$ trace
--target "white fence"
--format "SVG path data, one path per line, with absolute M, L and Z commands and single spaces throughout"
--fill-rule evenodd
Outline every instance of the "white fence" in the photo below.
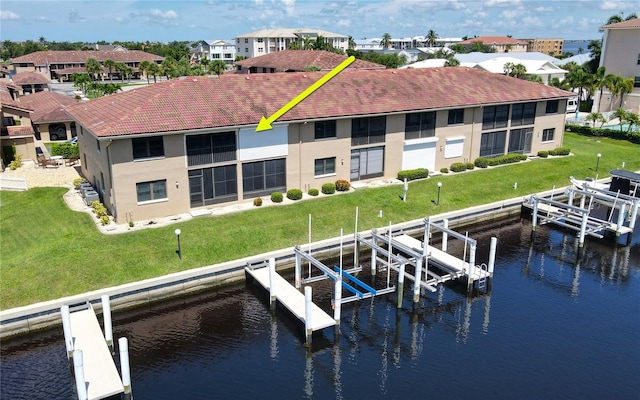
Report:
M 0 176 L 0 189 L 5 190 L 28 190 L 28 186 L 26 177 L 4 177 Z

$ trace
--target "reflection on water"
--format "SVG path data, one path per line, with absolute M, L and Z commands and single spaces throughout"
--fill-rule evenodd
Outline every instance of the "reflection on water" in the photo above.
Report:
M 344 305 L 339 332 L 329 328 L 314 337 L 312 349 L 304 348 L 302 327 L 282 309 L 269 310 L 266 293 L 252 285 L 242 284 L 216 291 L 113 314 L 114 338 L 125 336 L 129 339 L 133 393 L 136 399 L 285 398 L 456 398 L 534 399 L 547 398 L 635 398 L 640 388 L 636 375 L 640 369 L 640 348 L 636 340 L 640 327 L 640 242 L 636 236 L 630 246 L 614 246 L 611 241 L 589 239 L 581 252 L 574 234 L 543 226 L 531 237 L 529 220 L 516 219 L 469 229 L 469 235 L 478 240 L 477 263 L 488 261 L 490 236 L 498 237 L 498 248 L 492 292 L 468 298 L 461 288 L 441 285 L 436 293 L 423 293 L 419 303 L 413 305 L 410 286 L 406 289 L 402 308 L 397 309 L 395 293 Z M 2 342 L 1 398 L 14 399 L 76 399 L 67 363 L 61 328 Z M 331 282 L 314 283 L 314 299 L 329 312 L 333 286 Z M 366 282 L 383 276 L 369 277 L 366 267 L 359 276 Z

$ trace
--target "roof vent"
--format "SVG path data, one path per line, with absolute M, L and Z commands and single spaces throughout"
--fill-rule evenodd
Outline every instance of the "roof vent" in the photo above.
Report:
M 244 79 L 248 80 L 251 78 L 248 76 Z
M 193 78 L 192 80 L 193 82 L 197 82 L 199 80 L 197 78 Z

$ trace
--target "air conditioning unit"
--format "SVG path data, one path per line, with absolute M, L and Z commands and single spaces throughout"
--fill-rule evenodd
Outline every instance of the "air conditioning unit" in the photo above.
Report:
M 87 182 L 84 182 L 80 184 L 80 192 L 83 198 L 86 197 L 86 192 L 89 191 L 95 191 L 95 190 L 91 184 Z
M 100 200 L 99 196 L 97 192 L 92 190 L 93 191 L 87 191 L 85 194 L 85 201 L 88 206 L 90 206 L 92 202 L 97 200 L 98 201 Z

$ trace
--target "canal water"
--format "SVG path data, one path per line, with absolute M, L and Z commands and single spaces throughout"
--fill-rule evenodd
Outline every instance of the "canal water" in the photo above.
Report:
M 263 291 L 245 283 L 212 292 L 113 314 L 114 338 L 128 337 L 134 399 L 284 399 L 414 399 L 637 399 L 640 390 L 640 236 L 637 229 L 630 246 L 615 246 L 613 241 L 588 238 L 583 251 L 578 253 L 575 234 L 544 225 L 531 237 L 531 220 L 518 218 L 469 229 L 469 235 L 479 241 L 477 262 L 487 262 L 491 235 L 499 238 L 492 292 L 468 298 L 456 285 L 425 295 L 415 309 L 411 303 L 411 289 L 406 286 L 403 307 L 397 310 L 395 294 L 344 305 L 339 335 L 330 328 L 314 338 L 311 350 L 304 347 L 301 325 L 291 320 L 283 309 L 270 313 Z M 61 328 L 1 342 L 1 398 L 6 399 L 76 399 Z M 331 284 L 314 284 L 314 296 L 330 314 Z

